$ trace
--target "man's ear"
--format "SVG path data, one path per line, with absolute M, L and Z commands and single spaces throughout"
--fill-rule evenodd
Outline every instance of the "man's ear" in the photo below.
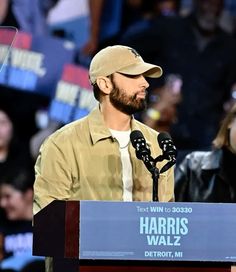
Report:
M 107 95 L 111 93 L 109 92 L 111 92 L 113 87 L 112 84 L 111 80 L 107 77 L 100 76 L 102 77 L 98 77 L 96 81 L 97 84 L 99 88 L 103 93 Z

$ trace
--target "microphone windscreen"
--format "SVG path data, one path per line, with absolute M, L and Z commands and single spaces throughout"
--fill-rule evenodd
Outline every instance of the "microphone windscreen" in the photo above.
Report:
M 160 147 L 162 148 L 163 146 L 164 141 L 167 140 L 171 140 L 172 142 L 172 139 L 169 133 L 165 132 L 160 132 L 157 137 L 158 142 Z
M 142 138 L 144 139 L 144 137 L 141 131 L 137 130 L 135 130 L 131 132 L 130 137 L 131 142 L 134 147 L 135 147 L 136 143 L 136 140 Z

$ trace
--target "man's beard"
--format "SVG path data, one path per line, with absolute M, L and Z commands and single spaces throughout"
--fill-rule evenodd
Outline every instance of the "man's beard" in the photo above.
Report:
M 142 110 L 146 109 L 147 103 L 145 98 L 141 99 L 142 98 L 137 98 L 137 94 L 131 95 L 129 97 L 125 91 L 118 88 L 113 81 L 113 85 L 114 87 L 110 94 L 110 100 L 112 105 L 117 109 L 126 114 L 131 115 L 137 112 L 144 111 Z

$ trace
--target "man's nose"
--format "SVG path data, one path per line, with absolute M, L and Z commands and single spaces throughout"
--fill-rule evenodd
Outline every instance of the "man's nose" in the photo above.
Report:
M 144 88 L 145 86 L 145 89 L 149 87 L 149 84 L 143 75 L 141 75 L 141 83 Z

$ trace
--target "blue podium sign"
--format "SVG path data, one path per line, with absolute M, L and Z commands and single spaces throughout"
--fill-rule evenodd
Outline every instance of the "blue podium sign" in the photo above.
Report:
M 122 202 L 84 201 L 80 201 L 80 222 L 79 255 L 79 259 L 128 260 L 152 260 L 195 261 L 211 261 L 236 262 L 236 204 L 192 203 L 170 203 L 148 202 L 126 202 Z

